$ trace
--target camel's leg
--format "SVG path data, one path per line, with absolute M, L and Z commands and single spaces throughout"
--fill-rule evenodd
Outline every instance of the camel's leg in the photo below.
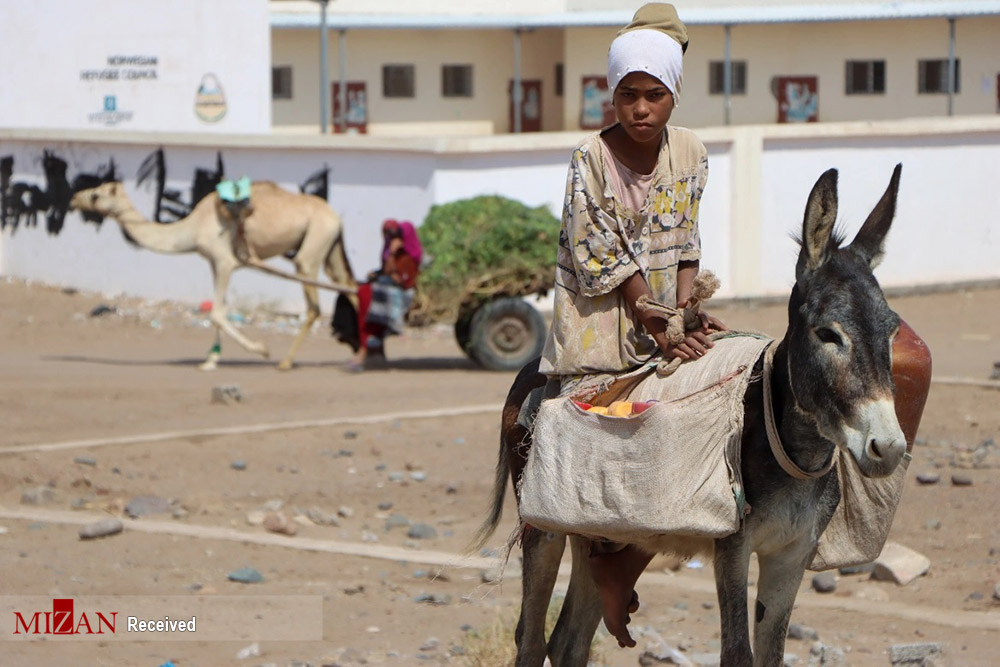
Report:
M 330 279 L 333 283 L 344 285 L 355 285 L 355 279 L 351 269 L 350 264 L 347 258 L 342 235 L 335 240 L 335 241 L 328 255 L 324 269 Z M 349 294 L 347 295 L 356 311 L 358 307 L 357 294 Z
M 298 334 L 294 340 L 284 359 L 278 364 L 278 369 L 284 371 L 292 369 L 294 356 L 320 314 L 318 291 L 316 287 L 309 285 L 303 285 L 303 289 L 307 308 L 303 324 Z M 310 274 L 297 267 L 298 274 L 313 278 L 316 274 L 315 269 Z
M 215 337 L 215 341 L 206 360 L 199 366 L 200 370 L 207 371 L 216 370 L 218 362 L 221 356 L 221 336 L 218 328 L 214 328 Z
M 715 542 L 714 569 L 721 621 L 721 648 L 720 663 L 729 667 L 751 667 L 752 658 L 749 634 L 749 622 L 747 610 L 747 578 L 749 566 L 750 553 L 745 534 L 741 532 Z
M 782 666 L 787 629 L 793 606 L 811 549 L 809 545 L 803 544 L 798 546 L 793 545 L 771 554 L 759 554 L 759 575 L 757 599 L 755 607 L 755 618 L 753 644 L 754 650 L 754 667 Z
M 572 571 L 568 591 L 557 622 L 550 639 L 548 649 L 553 665 L 583 666 L 588 663 L 592 638 L 602 618 L 602 610 L 601 601 L 593 579 L 588 561 L 591 542 L 579 536 L 570 536 L 572 555 Z
M 566 536 L 560 533 L 551 533 L 528 527 L 525 531 L 522 541 L 523 554 L 522 587 L 522 606 L 515 634 L 517 649 L 516 667 L 541 667 L 546 657 L 545 622 L 562 555 L 565 548 Z
M 221 347 L 219 339 L 219 331 L 224 332 L 231 337 L 246 350 L 268 357 L 267 346 L 260 342 L 251 340 L 241 334 L 227 319 L 227 308 L 225 300 L 229 282 L 232 272 L 236 267 L 235 263 L 225 262 L 218 265 L 212 264 L 215 294 L 210 319 L 216 328 L 216 344 L 206 360 L 200 367 L 204 370 L 211 370 L 215 368 L 220 355 Z

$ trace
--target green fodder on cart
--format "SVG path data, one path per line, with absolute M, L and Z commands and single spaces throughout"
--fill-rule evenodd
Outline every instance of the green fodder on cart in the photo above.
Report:
M 461 306 L 499 295 L 513 296 L 544 292 L 554 285 L 556 252 L 560 221 L 544 205 L 533 209 L 513 199 L 492 195 L 457 201 L 432 207 L 419 231 L 427 262 L 418 280 L 418 295 L 410 318 L 419 322 L 454 321 Z

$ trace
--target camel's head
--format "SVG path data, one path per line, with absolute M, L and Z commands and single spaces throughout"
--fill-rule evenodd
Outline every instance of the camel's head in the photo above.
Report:
M 76 210 L 97 213 L 103 215 L 113 215 L 120 207 L 121 198 L 125 196 L 124 187 L 121 182 L 114 181 L 102 184 L 97 187 L 82 190 L 74 194 L 70 202 L 70 210 Z

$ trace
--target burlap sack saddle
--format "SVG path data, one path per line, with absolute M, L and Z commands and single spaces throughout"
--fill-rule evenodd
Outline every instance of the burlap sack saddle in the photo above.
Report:
M 668 379 L 657 375 L 654 363 L 623 376 L 597 391 L 543 401 L 534 420 L 533 443 L 519 486 L 521 520 L 537 528 L 630 544 L 652 542 L 665 535 L 719 538 L 739 531 L 746 507 L 740 470 L 740 445 L 745 416 L 742 402 L 756 363 L 773 340 L 760 334 L 729 332 L 716 335 L 713 351 L 695 362 L 680 364 Z M 819 570 L 873 561 L 882 549 L 901 493 L 906 464 L 887 479 L 865 479 L 849 454 L 838 451 L 836 469 L 843 498 L 819 544 L 809 569 Z M 581 410 L 577 400 L 603 405 L 622 398 L 631 401 L 657 401 L 647 411 L 628 417 L 612 417 Z

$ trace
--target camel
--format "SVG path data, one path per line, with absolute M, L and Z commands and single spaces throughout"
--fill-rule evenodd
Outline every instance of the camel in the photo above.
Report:
M 206 371 L 216 369 L 221 355 L 221 332 L 225 332 L 245 349 L 268 359 L 266 344 L 246 338 L 228 321 L 225 297 L 232 272 L 247 264 L 236 255 L 238 251 L 257 268 L 302 281 L 307 308 L 305 321 L 278 369 L 291 370 L 296 352 L 320 314 L 316 278 L 321 265 L 331 280 L 350 292 L 357 288 L 344 247 L 341 219 L 322 198 L 311 195 L 290 192 L 271 182 L 254 182 L 251 187 L 252 209 L 239 226 L 227 214 L 217 192 L 204 197 L 185 218 L 169 224 L 148 221 L 132 204 L 121 182 L 110 182 L 75 193 L 70 203 L 71 210 L 100 213 L 116 220 L 128 238 L 143 248 L 162 253 L 197 253 L 209 260 L 214 280 L 214 296 L 210 319 L 215 328 L 215 343 L 206 360 L 198 367 Z M 284 274 L 253 261 L 288 254 L 296 267 L 296 275 Z

